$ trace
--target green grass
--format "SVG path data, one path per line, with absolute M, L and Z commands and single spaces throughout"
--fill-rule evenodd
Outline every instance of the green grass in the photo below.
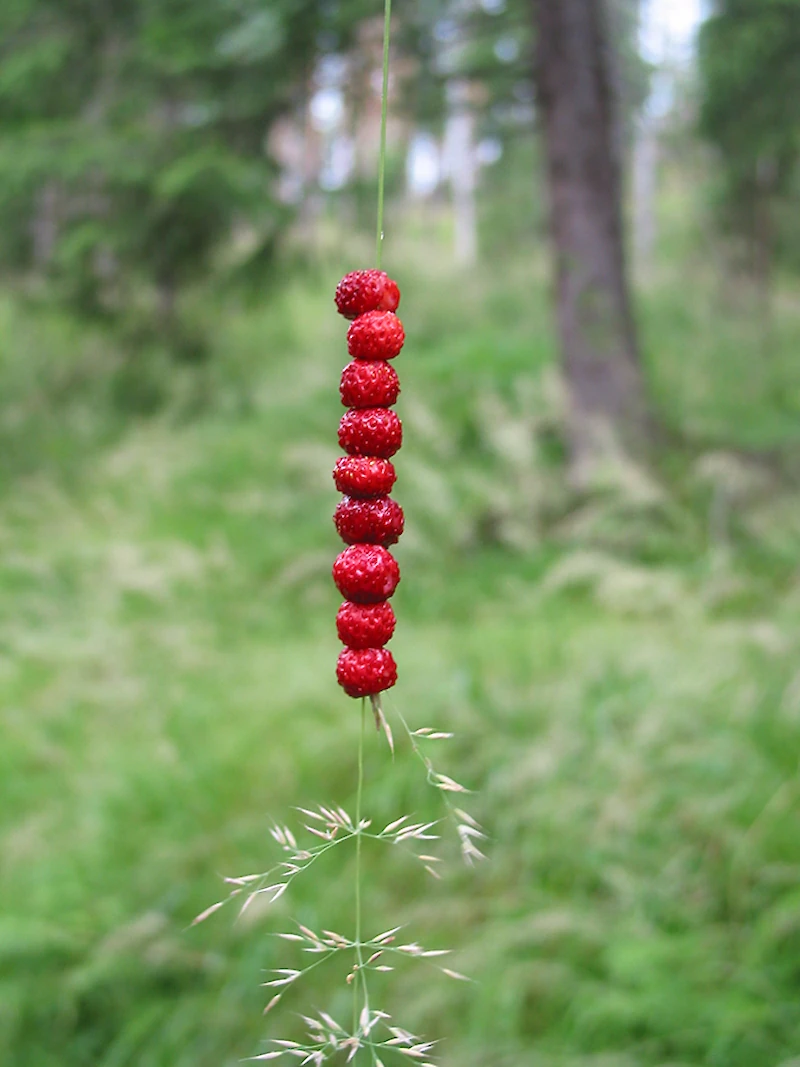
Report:
M 798 676 L 800 502 L 775 474 L 741 452 L 794 446 L 798 421 L 778 416 L 791 403 L 799 322 L 787 297 L 774 360 L 787 388 L 754 394 L 741 332 L 712 312 L 700 286 L 689 302 L 670 284 L 643 295 L 649 372 L 662 413 L 699 445 L 666 460 L 659 476 L 626 467 L 606 492 L 578 502 L 563 490 L 558 392 L 541 267 L 519 268 L 512 288 L 447 275 L 433 260 L 427 275 L 399 271 L 409 340 L 399 363 L 407 444 L 397 462 L 409 533 L 397 550 L 404 576 L 396 598 L 401 681 L 386 703 L 415 724 L 453 729 L 457 740 L 436 750 L 440 767 L 477 790 L 468 807 L 488 827 L 490 861 L 471 874 L 453 861 L 443 882 L 431 882 L 401 856 L 366 850 L 366 930 L 409 922 L 414 938 L 457 948 L 452 965 L 476 977 L 470 986 L 410 968 L 376 984 L 375 999 L 406 1025 L 443 1039 L 442 1063 L 464 1067 L 789 1067 L 800 1048 L 800 779 L 800 686 Z M 336 266 L 314 283 L 291 282 L 264 308 L 207 313 L 216 358 L 204 369 L 169 380 L 171 403 L 153 420 L 124 422 L 112 405 L 119 360 L 101 339 L 6 305 L 0 408 L 5 451 L 0 499 L 0 1044 L 13 1067 L 214 1067 L 260 1051 L 264 1037 L 293 1030 L 293 1011 L 316 1006 L 347 1015 L 347 987 L 322 975 L 291 1000 L 283 1018 L 262 1019 L 264 970 L 293 958 L 270 934 L 297 920 L 346 931 L 352 919 L 352 855 L 337 855 L 271 911 L 254 908 L 237 922 L 227 910 L 190 929 L 191 918 L 224 893 L 221 876 L 265 869 L 275 854 L 268 827 L 298 804 L 354 803 L 357 709 L 334 685 L 332 483 L 343 328 L 329 307 Z M 403 743 L 394 763 L 370 733 L 365 806 L 378 819 L 440 810 Z

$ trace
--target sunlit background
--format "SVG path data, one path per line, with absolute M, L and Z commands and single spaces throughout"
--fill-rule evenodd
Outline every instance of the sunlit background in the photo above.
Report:
M 470 787 L 462 806 L 487 829 L 485 864 L 464 866 L 452 826 L 441 824 L 439 881 L 402 849 L 365 846 L 364 921 L 369 934 L 402 925 L 408 940 L 453 951 L 446 964 L 473 979 L 461 983 L 414 959 L 371 977 L 373 1005 L 434 1041 L 441 1067 L 798 1067 L 800 1063 L 800 228 L 800 7 L 792 0 L 609 0 L 607 13 L 631 314 L 630 350 L 644 432 L 637 437 L 612 409 L 606 433 L 581 444 L 580 387 L 557 325 L 546 140 L 534 82 L 538 0 L 395 0 L 393 6 L 383 266 L 399 282 L 406 346 L 396 361 L 404 432 L 396 493 L 406 512 L 393 648 L 401 678 L 384 702 L 398 751 L 369 731 L 364 806 L 377 826 L 403 816 L 436 821 L 446 812 L 400 721 L 454 734 L 425 748 L 439 770 Z M 229 1067 L 303 1033 L 299 1014 L 322 1010 L 349 1025 L 352 991 L 338 965 L 316 968 L 265 1017 L 271 967 L 294 967 L 303 954 L 274 934 L 304 926 L 353 934 L 354 850 L 337 848 L 276 902 L 191 920 L 228 891 L 223 878 L 264 871 L 280 858 L 273 823 L 304 833 L 296 806 L 354 805 L 359 709 L 336 685 L 334 484 L 346 326 L 332 302 L 339 277 L 374 264 L 383 16 L 378 0 L 17 0 L 0 7 L 0 1063 L 9 1067 Z M 418 1061 L 387 1052 L 384 1067 Z

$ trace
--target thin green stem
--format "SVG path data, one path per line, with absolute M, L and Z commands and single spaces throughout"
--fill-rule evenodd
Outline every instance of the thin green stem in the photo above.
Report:
M 366 698 L 361 699 L 361 719 L 358 750 L 358 778 L 355 823 L 356 829 L 355 917 L 355 949 L 357 973 L 354 983 L 353 1016 L 353 1030 L 355 1034 L 358 1024 L 359 1011 L 358 1002 L 358 988 L 360 983 L 363 992 L 364 1006 L 368 1008 L 368 996 L 367 979 L 362 950 L 361 854 L 362 850 L 362 803 L 364 779 L 364 755 L 366 728 Z
M 386 139 L 388 100 L 390 29 L 391 19 L 391 0 L 385 0 L 384 15 L 382 90 L 378 186 L 376 253 L 376 267 L 380 270 L 382 258 L 384 212 L 385 176 L 386 162 Z

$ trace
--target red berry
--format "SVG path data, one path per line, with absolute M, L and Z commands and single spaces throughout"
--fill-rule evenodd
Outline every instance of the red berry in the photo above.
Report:
M 383 361 L 366 361 L 354 360 L 345 367 L 342 373 L 340 385 L 340 392 L 343 404 L 347 407 L 363 408 L 370 407 L 389 407 L 396 403 L 400 389 L 398 376 L 391 365 Z
M 375 457 L 357 456 L 344 456 L 337 460 L 333 473 L 333 476 L 337 490 L 352 497 L 367 498 L 385 495 L 391 491 L 396 479 L 395 466 L 388 460 Z
M 340 281 L 336 289 L 335 300 L 338 311 L 347 318 L 352 319 L 370 310 L 377 310 L 395 311 L 399 303 L 400 293 L 397 284 L 382 271 L 373 269 L 349 273 Z
M 389 458 L 398 451 L 402 443 L 402 424 L 395 412 L 389 409 L 377 408 L 352 409 L 342 417 L 339 427 L 339 443 L 348 454 L 385 458 Z
M 336 508 L 333 521 L 342 540 L 349 544 L 361 543 L 378 544 L 386 546 L 396 543 L 402 534 L 404 526 L 404 517 L 402 508 L 397 502 L 386 496 L 371 500 L 355 499 L 346 495 Z
M 390 597 L 394 592 L 400 580 L 399 566 L 393 556 L 382 546 L 364 544 L 354 544 L 340 553 L 333 565 L 333 578 L 339 590 L 346 599 L 362 604 L 377 603 Z
M 382 648 L 368 648 L 359 650 L 345 649 L 339 656 L 336 669 L 338 681 L 348 695 L 355 698 L 376 694 L 394 686 L 397 680 L 397 667 L 390 650 Z
M 395 615 L 390 603 L 385 601 L 372 605 L 364 605 L 346 601 L 341 605 L 336 618 L 337 633 L 342 643 L 352 649 L 378 648 L 384 646 L 392 637 L 395 627 Z
M 401 321 L 393 312 L 374 310 L 361 315 L 352 322 L 347 333 L 348 350 L 350 355 L 358 359 L 367 360 L 389 360 L 397 356 L 403 346 L 405 335 Z

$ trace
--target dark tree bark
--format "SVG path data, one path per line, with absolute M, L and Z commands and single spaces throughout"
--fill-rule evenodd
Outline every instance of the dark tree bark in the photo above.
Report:
M 547 167 L 550 225 L 555 257 L 558 329 L 569 399 L 568 431 L 573 475 L 578 483 L 585 483 L 598 463 L 614 444 L 636 450 L 647 437 L 647 416 L 638 349 L 625 272 L 621 195 L 621 145 L 616 66 L 604 0 L 533 0 L 536 38 L 535 79 Z

